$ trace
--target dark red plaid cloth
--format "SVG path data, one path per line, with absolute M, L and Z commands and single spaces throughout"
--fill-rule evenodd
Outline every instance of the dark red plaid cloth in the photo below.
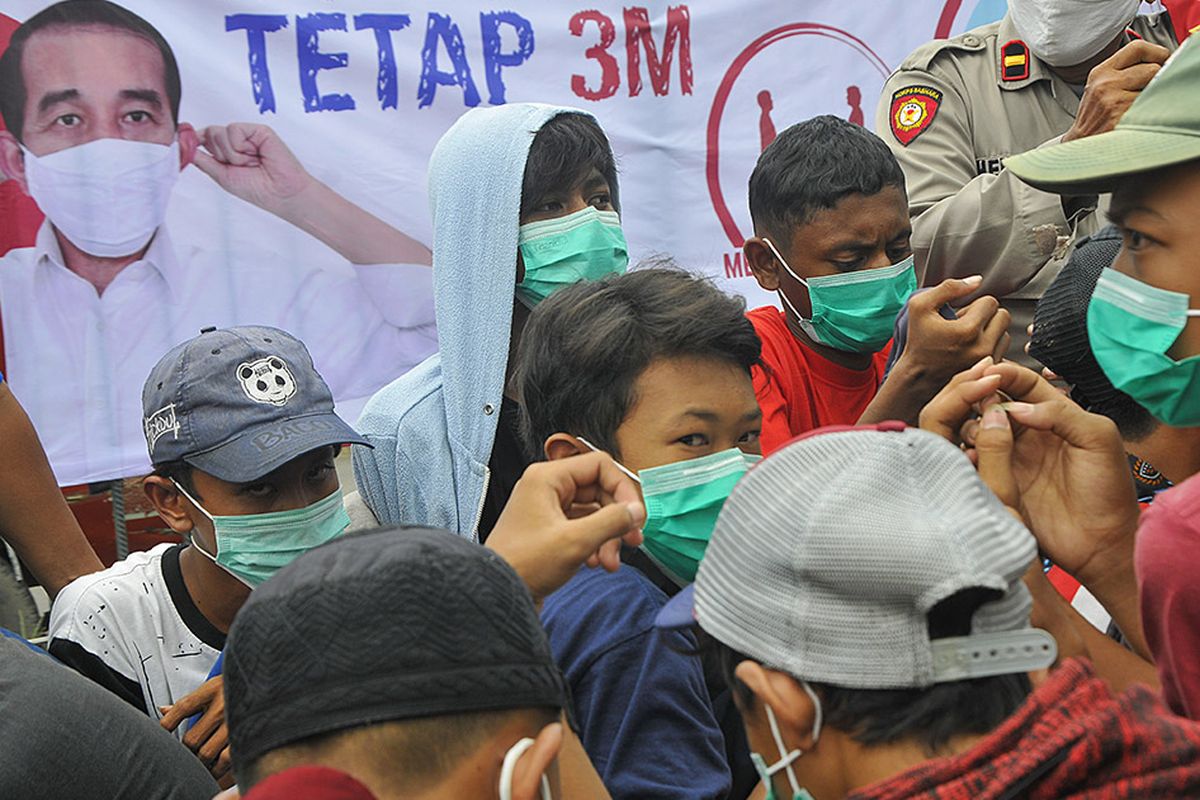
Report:
M 934 760 L 848 796 L 846 800 L 1008 800 L 1012 798 L 1111 800 L 1119 798 L 1200 798 L 1200 724 L 1172 715 L 1155 693 L 1139 685 L 1115 697 L 1085 661 L 1070 660 L 1057 669 L 1011 718 L 971 750 L 956 757 Z

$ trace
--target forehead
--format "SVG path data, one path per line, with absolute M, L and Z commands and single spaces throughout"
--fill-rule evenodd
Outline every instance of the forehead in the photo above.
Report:
M 740 417 L 757 409 L 757 403 L 749 372 L 732 362 L 713 357 L 686 356 L 656 359 L 644 370 L 635 383 L 635 402 L 626 419 L 647 422 L 653 419 L 665 419 L 677 416 L 684 408 L 703 408 L 717 413 Z
M 898 186 L 885 186 L 881 191 L 870 195 L 855 193 L 840 198 L 832 208 L 818 209 L 809 221 L 793 228 L 793 238 L 801 238 L 808 244 L 824 239 L 877 241 L 882 235 L 888 238 L 895 236 L 910 226 L 906 193 Z
M 103 99 L 129 89 L 153 90 L 165 95 L 165 64 L 159 48 L 147 39 L 128 31 L 106 26 L 89 25 L 82 27 L 54 26 L 34 33 L 26 43 L 22 57 L 22 72 L 27 92 L 27 111 L 44 93 L 75 89 L 86 99 Z
M 1115 215 L 1137 206 L 1148 208 L 1162 216 L 1168 221 L 1180 223 L 1196 223 L 1200 210 L 1200 159 L 1180 165 L 1176 165 L 1148 174 L 1137 175 L 1123 182 L 1113 193 L 1111 211 Z

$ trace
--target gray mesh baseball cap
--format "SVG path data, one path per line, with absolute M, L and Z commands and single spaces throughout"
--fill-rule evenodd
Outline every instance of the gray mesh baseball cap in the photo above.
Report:
M 315 368 L 305 345 L 283 330 L 267 327 L 243 326 L 224 329 L 204 329 L 200 335 L 171 349 L 154 367 L 143 389 L 144 434 L 153 465 L 181 460 L 224 481 L 245 482 L 260 478 L 298 456 L 322 446 L 338 444 L 370 444 L 335 414 L 332 393 Z
M 722 509 L 693 587 L 673 599 L 659 616 L 660 627 L 675 627 L 689 620 L 737 652 L 801 679 L 860 689 L 924 688 L 934 683 L 1026 671 L 1051 665 L 1057 653 L 1052 636 L 1028 626 L 1032 602 L 1021 577 L 1038 552 L 1034 538 L 983 484 L 965 454 L 938 436 L 893 422 L 878 426 L 819 430 L 780 449 L 751 470 L 735 488 Z M 979 587 L 996 590 L 999 599 L 982 604 L 974 614 L 970 636 L 931 640 L 927 623 L 930 609 L 956 593 Z

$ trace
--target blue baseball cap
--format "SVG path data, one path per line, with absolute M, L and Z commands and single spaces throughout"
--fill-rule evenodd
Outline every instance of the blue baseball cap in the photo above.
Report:
M 343 444 L 371 445 L 335 413 L 333 397 L 303 343 L 284 331 L 272 327 L 244 326 L 223 329 L 205 328 L 200 335 L 171 349 L 154 367 L 143 389 L 143 428 L 151 461 L 155 466 L 180 460 L 221 480 L 240 483 L 258 479 L 295 458 L 320 447 Z

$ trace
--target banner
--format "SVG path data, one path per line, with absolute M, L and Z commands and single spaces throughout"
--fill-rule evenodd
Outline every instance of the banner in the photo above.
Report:
M 426 164 L 437 138 L 469 107 L 540 100 L 583 107 L 595 114 L 612 141 L 620 172 L 622 215 L 632 261 L 663 255 L 745 297 L 752 306 L 774 301 L 758 289 L 739 250 L 751 230 L 745 188 L 757 156 L 778 131 L 797 121 L 828 112 L 869 126 L 886 75 L 917 45 L 999 18 L 1004 0 L 863 0 L 652 2 L 440 2 L 400 3 L 225 0 L 210 2 L 128 0 L 122 3 L 162 33 L 182 76 L 177 143 L 185 165 L 175 181 L 145 149 L 96 140 L 134 138 L 123 132 L 152 118 L 114 106 L 113 96 L 145 105 L 144 89 L 166 94 L 161 56 L 143 41 L 141 48 L 79 39 L 60 29 L 34 35 L 23 56 L 24 132 L 0 144 L 0 166 L 9 179 L 0 189 L 0 292 L 6 379 L 31 416 L 62 485 L 148 472 L 141 403 L 141 387 L 157 358 L 207 325 L 264 324 L 285 328 L 306 342 L 346 417 L 353 420 L 368 396 L 436 349 L 427 263 L 431 230 L 426 191 Z M 130 187 L 157 180 L 170 199 L 143 261 L 116 269 L 111 262 L 74 264 L 62 231 L 43 225 L 29 185 L 58 220 L 88 211 L 106 222 L 90 233 L 86 219 L 75 224 L 81 251 L 94 254 L 110 246 L 90 239 L 136 238 L 147 225 L 141 205 L 103 202 L 70 188 L 72 170 L 94 174 L 100 161 L 131 170 Z M 206 136 L 219 148 L 244 140 L 262 145 L 261 160 L 213 178 L 189 149 Z M 47 3 L 3 1 L 0 42 Z M 88 144 L 74 160 L 61 143 Z M 326 189 L 313 202 L 309 174 Z

